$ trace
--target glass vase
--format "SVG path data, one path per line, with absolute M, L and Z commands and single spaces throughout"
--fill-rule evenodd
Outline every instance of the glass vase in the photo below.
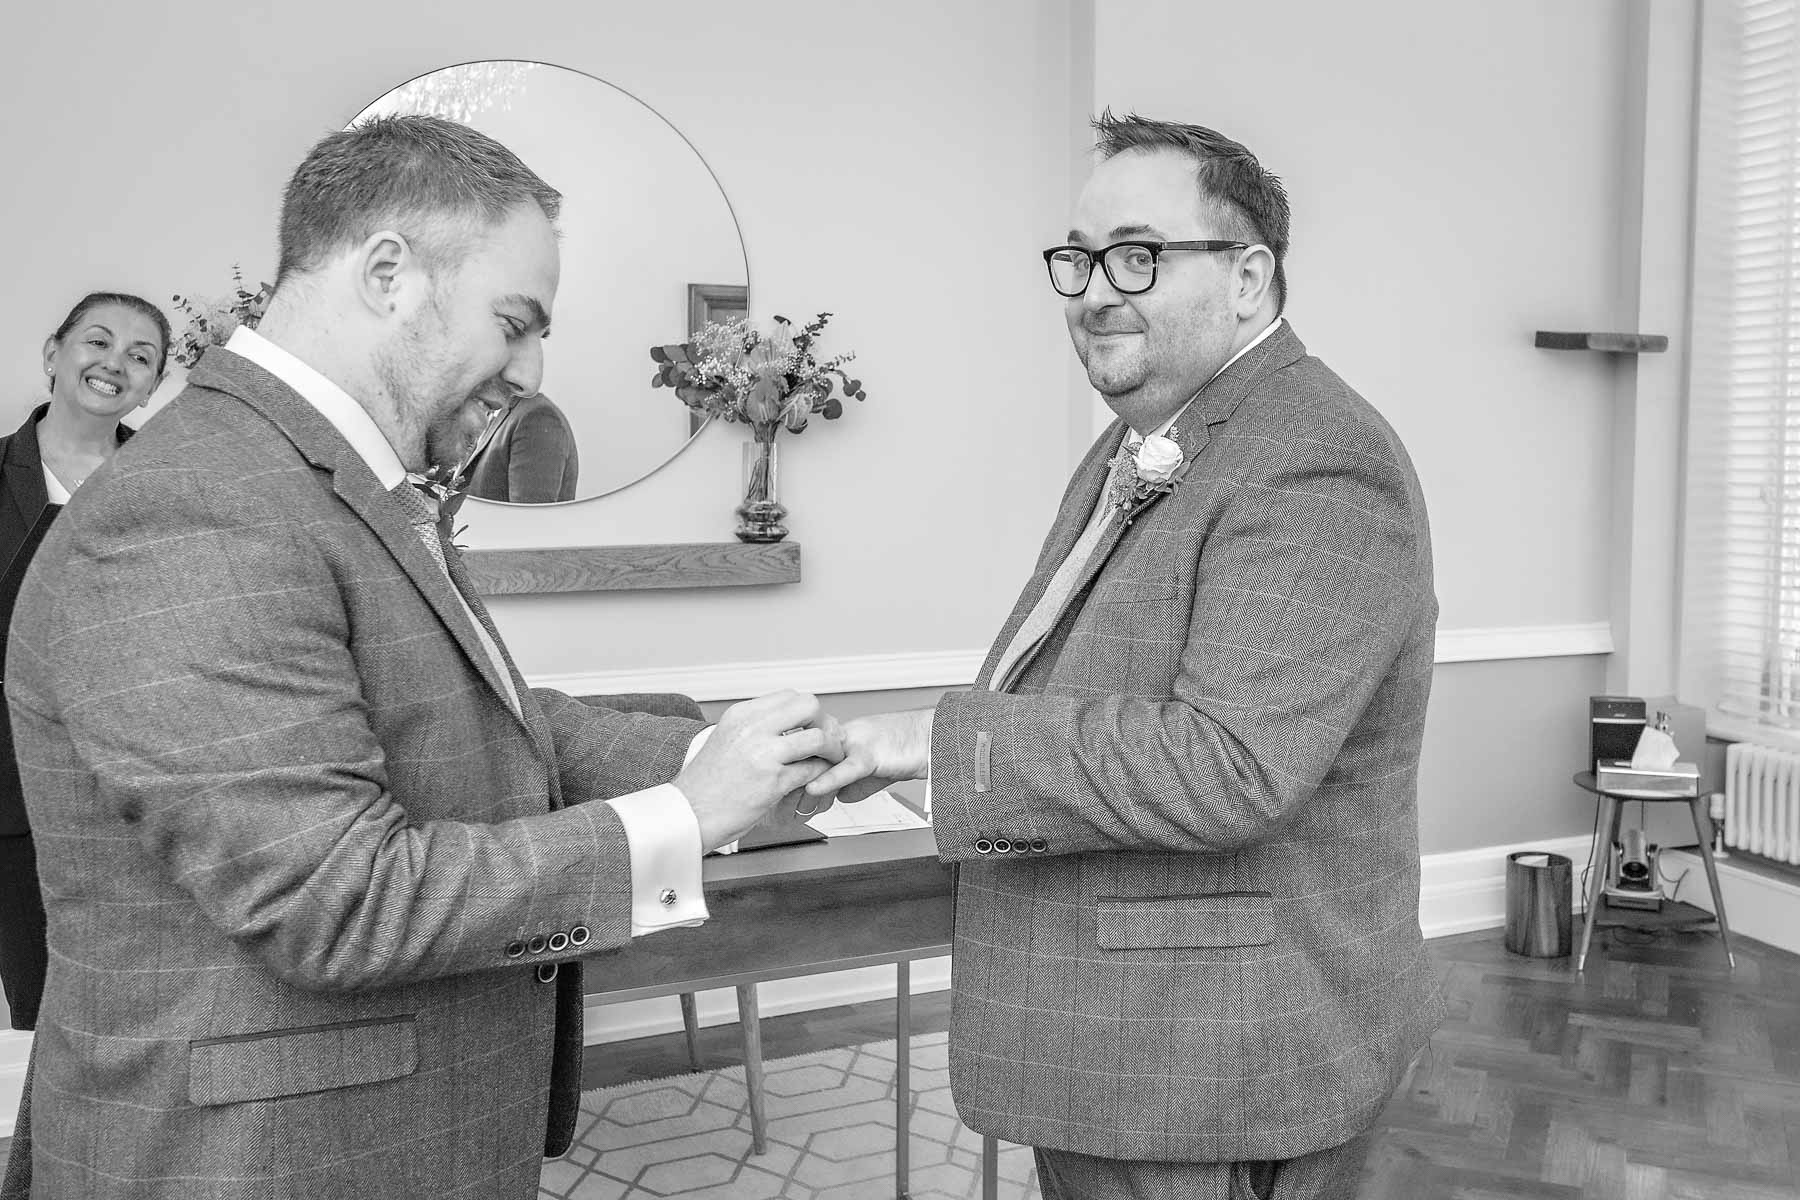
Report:
M 740 520 L 735 533 L 739 540 L 752 543 L 779 542 L 787 536 L 788 530 L 783 522 L 788 511 L 778 500 L 778 443 L 772 438 L 768 440 L 750 440 L 743 445 L 744 499 L 735 511 Z

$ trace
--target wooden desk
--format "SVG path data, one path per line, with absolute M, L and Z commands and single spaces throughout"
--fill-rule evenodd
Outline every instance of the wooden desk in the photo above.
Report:
M 768 980 L 888 964 L 896 966 L 896 1196 L 908 1197 L 910 961 L 950 953 L 952 914 L 949 868 L 938 860 L 932 830 L 922 829 L 857 836 L 706 858 L 703 873 L 711 918 L 703 927 L 667 931 L 594 959 L 585 977 L 600 989 L 586 995 L 592 1003 L 622 1002 L 723 987 L 741 987 Z M 983 1195 L 991 1200 L 995 1193 L 996 1143 L 984 1138 Z M 758 1046 L 754 1028 L 746 1023 L 746 1048 Z

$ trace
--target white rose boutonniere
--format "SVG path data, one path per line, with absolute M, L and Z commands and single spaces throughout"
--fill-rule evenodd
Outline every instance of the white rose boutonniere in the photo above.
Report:
M 1127 523 L 1155 497 L 1176 490 L 1189 466 L 1185 453 L 1175 437 L 1176 431 L 1172 426 L 1170 436 L 1152 435 L 1132 450 L 1122 447 L 1109 466 L 1110 477 L 1109 496 L 1111 504 L 1125 511 Z
M 1184 454 L 1179 444 L 1166 436 L 1152 435 L 1144 440 L 1138 449 L 1135 459 L 1136 472 L 1140 480 L 1153 484 L 1163 483 L 1173 478 L 1176 470 L 1184 461 Z

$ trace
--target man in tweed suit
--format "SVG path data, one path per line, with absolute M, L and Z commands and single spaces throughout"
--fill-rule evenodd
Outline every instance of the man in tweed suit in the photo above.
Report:
M 325 138 L 295 172 L 283 203 L 279 281 L 262 326 L 205 355 L 184 392 L 83 489 L 46 541 L 19 599 L 5 683 L 48 910 L 50 964 L 13 1184 L 31 1167 L 34 1197 L 229 1200 L 535 1195 L 542 1155 L 566 1150 L 575 1118 L 581 1049 L 582 957 L 706 915 L 699 887 L 700 853 L 742 834 L 778 798 L 816 776 L 830 747 L 811 696 L 780 694 L 731 709 L 698 750 L 696 722 L 612 713 L 523 683 L 409 473 L 458 458 L 462 410 L 536 390 L 558 276 L 557 194 L 491 138 L 435 118 L 390 118 Z
M 1433 658 L 1435 611 L 1426 509 L 1402 444 L 1375 410 L 1312 356 L 1282 318 L 1289 211 L 1282 186 L 1244 147 L 1204 128 L 1105 115 L 1097 122 L 1102 160 L 1084 190 L 1066 244 L 1045 253 L 1088 379 L 1120 416 L 1078 466 L 1035 568 L 970 692 L 946 695 L 935 709 L 848 722 L 845 760 L 808 787 L 823 796 L 859 777 L 929 777 L 938 848 L 957 868 L 950 1076 L 959 1112 L 972 1129 L 1035 1147 L 1044 1196 L 1186 1200 L 1351 1197 L 1372 1126 L 1405 1069 L 1442 1017 L 1442 1000 L 1419 933 L 1416 773 Z

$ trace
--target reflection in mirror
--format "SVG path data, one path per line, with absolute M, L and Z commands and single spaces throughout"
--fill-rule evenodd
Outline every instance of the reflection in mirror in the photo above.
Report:
M 747 307 L 748 269 L 739 227 L 719 183 L 693 146 L 669 122 L 629 93 L 580 71 L 534 62 L 500 60 L 462 64 L 430 72 L 393 89 L 359 113 L 354 121 L 396 113 L 432 113 L 471 125 L 504 143 L 562 195 L 562 271 L 540 393 L 496 417 L 480 436 L 468 473 L 470 496 L 508 503 L 552 503 L 603 496 L 649 476 L 683 450 L 700 428 L 667 390 L 652 389 L 648 347 L 686 339 L 694 285 Z

